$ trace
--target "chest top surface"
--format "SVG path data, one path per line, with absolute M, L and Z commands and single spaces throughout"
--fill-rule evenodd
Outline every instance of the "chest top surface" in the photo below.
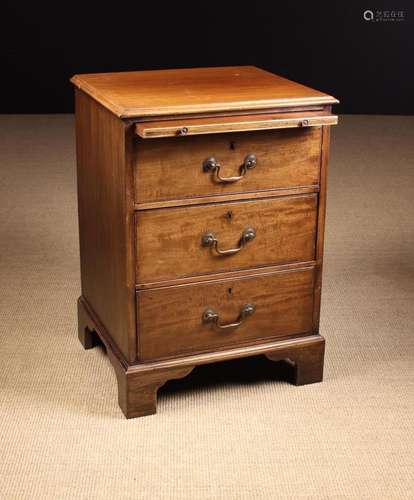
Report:
M 119 117 L 124 118 L 177 115 L 196 113 L 232 111 L 243 111 L 275 108 L 334 104 L 338 102 L 334 97 L 252 66 L 237 66 L 235 67 L 198 68 L 191 69 L 140 71 L 75 75 L 71 80 L 73 84 L 89 95 Z

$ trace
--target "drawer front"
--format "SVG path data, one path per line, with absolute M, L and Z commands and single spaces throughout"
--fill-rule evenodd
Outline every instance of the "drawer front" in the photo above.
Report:
M 310 333 L 312 328 L 314 270 L 309 269 L 270 273 L 265 275 L 211 282 L 204 284 L 197 284 L 137 291 L 138 347 L 138 358 L 145 361 L 188 353 L 192 353 L 234 347 L 245 344 Z
M 215 195 L 221 195 L 304 186 L 318 185 L 319 181 L 320 153 L 321 149 L 321 127 L 252 132 L 217 134 L 179 138 L 168 138 L 145 140 L 137 140 L 135 159 L 135 197 L 137 203 L 161 201 Z M 251 154 L 257 159 L 255 164 L 245 160 Z M 205 162 L 213 157 L 221 168 L 214 167 L 214 162 Z M 227 182 L 229 177 L 242 177 L 232 182 Z
M 148 283 L 203 274 L 281 264 L 310 261 L 314 259 L 317 212 L 317 194 L 308 194 L 250 201 L 143 211 L 138 212 L 136 216 L 137 246 L 137 265 L 136 274 L 138 283 Z

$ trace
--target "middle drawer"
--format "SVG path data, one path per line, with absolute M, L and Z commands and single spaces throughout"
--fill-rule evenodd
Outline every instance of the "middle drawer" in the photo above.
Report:
M 138 284 L 164 281 L 191 276 L 265 266 L 310 261 L 314 259 L 317 215 L 317 194 L 312 194 L 299 195 L 180 208 L 157 209 L 141 211 L 136 214 L 136 238 L 137 258 L 136 276 Z

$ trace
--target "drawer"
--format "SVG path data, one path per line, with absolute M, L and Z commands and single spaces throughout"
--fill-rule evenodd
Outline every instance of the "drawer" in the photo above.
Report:
M 176 208 L 170 208 L 140 211 L 136 214 L 137 282 L 141 284 L 212 273 L 265 266 L 310 261 L 314 259 L 317 212 L 317 194 L 312 194 L 277 197 L 265 199 Z
M 137 291 L 138 348 L 138 358 L 145 361 L 188 353 L 192 353 L 234 347 L 245 344 L 310 333 L 312 329 L 314 273 L 312 268 L 291 271 L 278 272 L 235 279 L 221 280 L 213 282 Z
M 321 140 L 321 127 L 220 134 L 144 140 L 137 138 L 134 159 L 135 189 L 135 198 L 137 203 L 144 203 L 189 198 L 281 189 L 302 186 L 313 186 L 319 183 Z M 229 183 L 229 178 L 242 177 Z M 250 161 L 253 157 L 248 155 L 254 155 L 256 163 Z

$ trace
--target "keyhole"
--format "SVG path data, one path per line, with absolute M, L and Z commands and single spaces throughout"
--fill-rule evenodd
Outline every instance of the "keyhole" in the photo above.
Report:
M 235 147 L 235 143 L 234 141 L 230 141 L 230 142 L 229 146 L 231 150 L 235 150 L 236 146 Z
M 230 295 L 231 297 L 233 290 L 230 286 L 230 288 L 228 288 L 228 295 Z
M 230 220 L 231 220 L 233 216 L 233 212 L 230 210 L 229 210 L 226 215 L 226 217 Z

